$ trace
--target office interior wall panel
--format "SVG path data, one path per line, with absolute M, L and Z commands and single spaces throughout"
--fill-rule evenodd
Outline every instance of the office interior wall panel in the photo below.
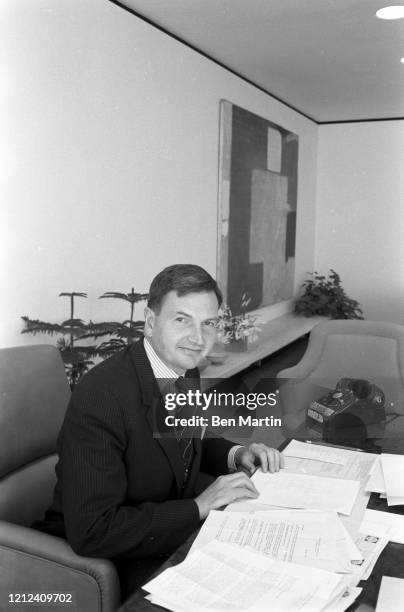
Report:
M 90 297 L 78 300 L 75 315 L 86 320 L 125 320 L 128 316 L 127 304 L 113 300 L 96 300 L 104 291 L 147 291 L 152 276 L 168 264 L 193 261 L 216 273 L 219 134 L 219 101 L 225 98 L 299 135 L 299 175 L 298 212 L 304 219 L 296 239 L 297 261 L 296 284 L 313 265 L 317 125 L 107 0 L 3 0 L 0 28 L 1 95 L 2 99 L 0 155 L 1 159 L 0 194 L 2 205 L 1 258 L 0 346 L 53 341 L 48 337 L 21 336 L 20 314 L 55 322 L 69 317 L 67 298 L 57 298 L 61 291 L 85 291 Z M 144 304 L 139 304 L 135 316 L 141 318 Z
M 319 127 L 317 208 L 316 215 L 316 270 L 324 272 L 333 267 L 341 276 L 344 286 L 349 296 L 362 302 L 365 318 L 404 324 L 404 121 L 382 121 L 353 124 L 324 125 Z

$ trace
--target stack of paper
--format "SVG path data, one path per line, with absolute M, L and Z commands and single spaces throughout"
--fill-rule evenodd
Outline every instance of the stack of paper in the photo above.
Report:
M 275 504 L 278 506 L 290 508 L 302 508 L 316 510 L 332 510 L 349 515 L 352 509 L 361 484 L 358 481 L 323 477 L 312 475 L 291 473 L 284 470 L 274 473 L 264 473 L 260 469 L 253 475 L 252 480 L 260 494 L 258 500 L 253 500 L 249 503 Z
M 285 450 L 285 468 L 276 473 L 256 472 L 252 479 L 260 494 L 257 500 L 232 504 L 223 512 L 211 511 L 184 562 L 167 570 L 144 586 L 149 593 L 148 599 L 171 610 L 180 612 L 209 610 L 216 611 L 269 609 L 279 612 L 298 610 L 309 612 L 342 612 L 351 605 L 361 591 L 356 586 L 360 580 L 367 579 L 394 529 L 404 538 L 404 517 L 384 513 L 368 514 L 376 511 L 365 510 L 370 494 L 366 490 L 385 490 L 388 482 L 391 489 L 390 499 L 399 498 L 400 488 L 383 475 L 395 469 L 389 455 L 383 464 L 372 454 L 292 441 Z M 402 527 L 392 521 L 395 516 L 403 522 Z M 392 524 L 386 528 L 386 514 Z M 366 483 L 373 467 L 371 479 Z M 378 514 L 383 515 L 380 523 Z
M 371 471 L 369 479 L 366 485 L 366 490 L 372 492 L 380 493 L 380 497 L 387 497 L 387 505 L 400 505 L 404 504 L 404 455 L 381 454 Z
M 333 447 L 314 443 L 310 444 L 293 440 L 282 453 L 285 455 L 286 471 L 321 476 L 332 478 L 360 481 L 360 488 L 351 513 L 341 518 L 352 537 L 356 535 L 363 518 L 370 495 L 364 488 L 370 471 L 377 459 L 377 455 L 360 451 Z
M 307 443 L 292 439 L 283 452 L 284 457 L 292 457 L 317 461 L 345 466 L 348 463 L 350 450 L 344 449 L 306 442 Z
M 368 533 L 358 533 L 355 539 L 355 544 L 359 550 L 363 558 L 361 562 L 352 561 L 352 585 L 356 585 L 358 581 L 368 579 L 381 553 L 388 543 L 388 537 L 378 537 Z
M 341 598 L 347 589 L 347 579 L 344 575 L 282 561 L 275 561 L 268 557 L 246 549 L 241 556 L 239 547 L 214 540 L 193 552 L 180 564 L 168 569 L 143 587 L 150 595 L 148 599 L 171 610 L 181 612 L 208 610 L 212 611 L 237 610 L 289 612 L 294 609 L 304 612 L 319 612 L 325 610 L 329 604 Z
M 283 452 L 285 459 L 285 467 L 286 471 L 334 478 L 359 481 L 361 484 L 365 484 L 371 469 L 377 459 L 377 455 L 358 451 L 333 447 L 317 444 L 311 444 L 292 440 Z
M 361 533 L 388 539 L 389 541 L 404 544 L 404 516 L 397 514 L 388 512 L 384 512 L 370 509 L 366 509 L 365 515 L 360 528 Z
M 359 488 L 352 508 L 349 514 L 340 517 L 352 537 L 356 537 L 371 494 L 365 490 L 365 485 L 372 467 L 377 460 L 377 455 L 358 451 L 311 443 L 312 444 L 292 440 L 283 452 L 285 463 L 282 473 L 307 475 L 346 481 L 346 480 L 359 482 Z M 280 503 L 276 494 L 273 498 L 267 498 L 265 502 L 262 496 L 253 502 L 236 502 L 227 506 L 226 511 L 231 512 L 252 512 L 279 507 Z M 323 497 L 325 497 L 326 481 L 319 481 L 319 485 L 323 490 Z M 321 505 L 317 505 L 317 509 L 327 509 L 330 505 L 327 501 Z M 307 501 L 299 500 L 299 507 L 308 507 Z M 342 504 L 348 500 L 340 499 Z M 336 510 L 335 505 L 331 509 Z
M 309 512 L 302 510 L 292 511 L 286 509 L 253 513 L 232 513 L 211 511 L 191 548 L 191 553 L 214 539 L 253 550 L 276 560 L 301 564 L 337 572 L 349 573 L 362 566 L 364 557 L 347 532 L 335 512 Z

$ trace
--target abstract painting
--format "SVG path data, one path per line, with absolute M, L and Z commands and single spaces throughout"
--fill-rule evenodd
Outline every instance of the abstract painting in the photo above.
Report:
M 240 312 L 243 293 L 247 293 L 251 299 L 248 309 L 251 310 L 283 301 L 293 297 L 294 281 L 298 164 L 298 136 L 266 119 L 222 99 L 220 110 L 219 210 L 218 227 L 218 257 L 217 276 L 226 302 L 235 314 Z

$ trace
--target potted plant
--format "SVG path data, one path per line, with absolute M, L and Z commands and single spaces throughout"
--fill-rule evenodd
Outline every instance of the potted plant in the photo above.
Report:
M 26 316 L 21 317 L 24 323 L 24 328 L 21 333 L 29 333 L 34 334 L 43 333 L 51 335 L 59 334 L 56 344 L 61 353 L 64 363 L 67 377 L 72 390 L 80 379 L 94 364 L 93 358 L 104 359 L 139 339 L 143 333 L 144 320 L 134 321 L 134 307 L 137 302 L 147 299 L 148 294 L 135 293 L 133 287 L 129 293 L 108 292 L 103 294 L 100 298 L 113 298 L 123 300 L 130 303 L 130 313 L 129 318 L 121 323 L 115 321 L 96 323 L 91 322 L 86 323 L 81 319 L 77 319 L 74 314 L 75 298 L 86 298 L 87 294 L 82 292 L 60 293 L 59 297 L 70 297 L 70 318 L 60 323 L 51 323 L 39 320 L 33 320 Z M 110 338 L 98 344 L 83 345 L 81 341 L 95 340 L 105 335 Z M 80 340 L 80 345 L 76 343 Z
M 303 282 L 303 291 L 301 295 L 295 302 L 295 312 L 307 317 L 314 316 L 324 316 L 334 319 L 363 319 L 362 312 L 359 302 L 348 297 L 342 286 L 340 276 L 331 268 L 327 277 L 316 272 L 310 274 L 311 278 Z
M 122 323 L 113 321 L 109 322 L 93 323 L 89 323 L 87 337 L 99 338 L 103 336 L 110 336 L 110 338 L 97 346 L 97 352 L 103 359 L 122 349 L 136 341 L 143 335 L 144 321 L 140 320 L 134 321 L 134 310 L 135 304 L 148 298 L 148 293 L 135 293 L 133 287 L 129 293 L 113 292 L 107 292 L 100 296 L 99 299 L 109 298 L 122 300 L 128 302 L 130 307 L 130 312 L 129 319 L 124 320 Z
M 60 323 L 51 323 L 39 320 L 40 319 L 33 320 L 26 316 L 21 317 L 25 326 L 21 333 L 30 333 L 34 335 L 41 333 L 52 335 L 59 334 L 56 344 L 61 354 L 65 367 L 67 377 L 72 390 L 79 380 L 94 364 L 93 359 L 97 354 L 96 346 L 92 345 L 78 345 L 77 340 L 87 337 L 89 326 L 81 319 L 75 318 L 74 310 L 75 304 L 75 298 L 86 298 L 88 294 L 81 292 L 61 292 L 58 297 L 68 297 L 70 300 L 70 318 Z

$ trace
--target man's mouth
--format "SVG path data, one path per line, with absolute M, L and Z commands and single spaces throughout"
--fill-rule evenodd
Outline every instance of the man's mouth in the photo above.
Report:
M 190 354 L 192 354 L 199 355 L 202 351 L 204 349 L 200 348 L 199 348 L 181 347 L 180 347 L 182 350 Z

